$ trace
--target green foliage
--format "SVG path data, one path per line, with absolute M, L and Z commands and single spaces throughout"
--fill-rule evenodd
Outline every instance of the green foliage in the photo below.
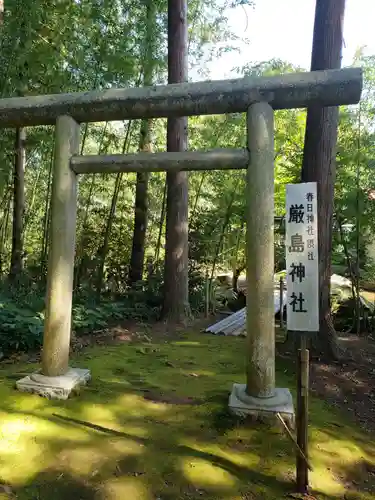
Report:
M 163 0 L 157 2 L 126 0 L 60 2 L 41 0 L 11 0 L 5 3 L 5 18 L 0 30 L 0 95 L 7 96 L 76 91 L 140 85 L 148 75 L 154 83 L 167 82 L 166 62 L 167 2 Z M 151 274 L 145 268 L 144 279 L 129 291 L 127 281 L 132 244 L 136 174 L 123 175 L 117 184 L 115 176 L 103 175 L 79 177 L 73 325 L 77 332 L 90 332 L 113 320 L 128 318 L 143 321 L 159 317 L 162 304 L 165 237 L 165 214 L 163 210 L 165 173 L 154 173 L 149 179 L 148 220 L 145 253 L 154 270 Z M 54 143 L 52 127 L 36 127 L 28 130 L 26 148 L 24 240 L 24 264 L 27 283 L 20 283 L 17 293 L 3 292 L 0 319 L 3 323 L 1 337 L 2 344 L 22 348 L 32 348 L 40 341 L 50 228 L 51 169 Z M 189 176 L 189 217 L 190 299 L 193 312 L 200 312 L 204 306 L 207 280 L 220 271 L 242 269 L 245 262 L 245 231 L 246 185 L 243 173 L 226 171 L 193 172 Z M 374 190 L 375 140 L 373 122 L 375 103 L 375 57 L 365 57 L 359 52 L 354 63 L 364 68 L 365 81 L 362 106 L 341 108 L 335 194 L 336 219 L 355 228 L 359 218 L 360 237 L 358 253 L 356 230 L 346 233 L 345 242 L 352 264 L 359 256 L 360 266 L 369 281 L 373 272 L 367 249 L 375 231 L 375 203 L 367 196 Z M 237 36 L 226 29 L 229 8 L 253 2 L 218 0 L 192 0 L 189 4 L 189 65 L 204 76 L 207 61 L 218 57 L 221 51 L 235 50 Z M 284 216 L 286 184 L 300 180 L 306 113 L 302 110 L 280 110 L 275 113 L 275 216 Z M 189 150 L 246 147 L 246 126 L 244 114 L 189 118 Z M 3 132 L 0 138 L 0 276 L 6 289 L 6 276 L 9 271 L 12 236 L 12 169 L 14 154 L 14 131 Z M 139 147 L 140 123 L 133 121 L 83 125 L 81 131 L 81 151 L 86 154 L 136 152 Z M 301 70 L 286 61 L 271 60 L 238 68 L 243 75 L 250 77 L 288 73 Z M 152 120 L 152 151 L 165 151 L 166 120 Z M 348 267 L 340 233 L 335 229 L 332 262 L 346 273 Z M 275 258 L 277 271 L 284 267 L 284 243 L 282 232 L 276 235 Z M 104 260 L 101 302 L 93 303 L 100 267 Z
M 111 325 L 129 320 L 143 322 L 156 321 L 160 316 L 163 299 L 163 273 L 157 269 L 154 274 L 147 280 L 138 282 L 135 287 L 128 289 L 120 295 L 114 295 L 108 292 L 103 295 L 99 303 L 95 302 L 93 295 L 84 290 L 78 295 L 74 296 L 72 311 L 72 329 L 76 335 L 91 333 Z M 25 278 L 16 288 L 2 287 L 0 294 L 0 352 L 6 355 L 16 350 L 21 351 L 35 350 L 41 346 L 44 322 L 44 304 L 45 288 Z M 190 270 L 189 279 L 191 306 L 193 313 L 200 313 L 204 308 L 204 302 L 206 286 L 205 277 L 195 270 Z
M 31 283 L 27 277 L 23 276 L 16 288 L 10 287 L 9 284 L 1 287 L 0 292 L 0 351 L 4 354 L 17 350 L 33 350 L 40 346 L 43 332 L 43 323 L 44 319 L 43 308 L 43 296 L 40 292 L 39 288 Z
M 29 309 L 22 307 L 6 298 L 0 296 L 0 347 L 2 354 L 6 354 L 12 351 L 19 350 L 33 350 L 40 346 L 43 332 L 43 318 L 41 314 Z
M 41 292 L 34 295 L 32 299 L 23 300 L 11 294 L 1 293 L 0 298 L 0 351 L 6 355 L 16 350 L 23 351 L 39 349 L 42 341 L 44 318 L 43 296 Z M 88 300 L 81 300 L 75 302 L 72 309 L 72 329 L 78 335 L 90 332 L 94 334 L 96 330 L 103 328 L 115 322 L 120 322 L 130 318 L 144 320 L 152 319 L 152 311 L 146 308 L 143 301 L 137 302 L 131 300 L 125 301 L 102 300 L 100 304 L 94 304 Z

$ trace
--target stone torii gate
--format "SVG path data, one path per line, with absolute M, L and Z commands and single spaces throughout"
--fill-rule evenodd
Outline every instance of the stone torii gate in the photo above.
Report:
M 17 381 L 18 390 L 34 392 L 47 397 L 65 399 L 80 383 L 84 383 L 91 377 L 88 370 L 69 367 L 73 274 L 75 245 L 77 195 L 77 175 L 89 173 L 231 169 L 247 169 L 247 279 L 249 283 L 247 306 L 247 371 L 246 384 L 234 384 L 229 403 L 234 412 L 243 413 L 264 411 L 293 413 L 292 399 L 288 389 L 275 389 L 274 289 L 274 244 L 273 237 L 274 199 L 274 110 L 289 108 L 301 108 L 313 105 L 334 106 L 359 103 L 362 89 L 362 71 L 356 68 L 320 71 L 278 76 L 176 84 L 144 88 L 114 89 L 90 92 L 0 99 L 0 128 L 45 125 L 55 125 L 55 145 L 52 196 L 52 215 L 48 270 L 46 312 L 41 371 Z M 103 121 L 234 113 L 247 112 L 248 149 L 193 152 L 144 153 L 106 156 L 79 156 L 80 123 Z

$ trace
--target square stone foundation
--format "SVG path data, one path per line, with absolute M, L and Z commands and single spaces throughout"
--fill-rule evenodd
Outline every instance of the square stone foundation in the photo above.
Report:
M 241 417 L 251 416 L 262 420 L 274 417 L 279 413 L 290 428 L 294 428 L 295 422 L 295 415 L 293 401 L 290 391 L 286 388 L 276 388 L 273 396 L 269 398 L 258 398 L 250 396 L 246 393 L 246 384 L 240 384 L 234 383 L 229 399 L 229 408 L 232 413 Z
M 69 368 L 66 374 L 59 376 L 52 377 L 43 375 L 40 373 L 35 373 L 27 376 L 17 381 L 16 384 L 17 389 L 23 392 L 28 392 L 38 394 L 43 397 L 50 399 L 59 399 L 66 400 L 72 392 L 77 391 L 78 387 L 87 383 L 91 377 L 89 369 Z

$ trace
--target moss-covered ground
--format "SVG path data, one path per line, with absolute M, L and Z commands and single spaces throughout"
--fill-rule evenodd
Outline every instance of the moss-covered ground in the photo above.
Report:
M 66 401 L 49 401 L 38 396 L 19 393 L 13 389 L 17 374 L 33 371 L 36 366 L 29 364 L 0 365 L 0 498 L 17 498 L 21 500 L 137 499 L 141 500 L 194 499 L 281 499 L 294 490 L 294 451 L 292 443 L 280 428 L 248 422 L 237 423 L 226 411 L 227 398 L 233 382 L 244 381 L 244 339 L 187 332 L 177 338 L 153 342 L 92 347 L 74 356 L 71 365 L 91 368 L 93 381 L 77 395 Z M 314 470 L 310 475 L 314 498 L 322 499 L 351 498 L 367 500 L 374 498 L 369 477 L 375 469 L 375 447 L 370 435 L 362 433 L 355 424 L 319 399 L 310 399 L 310 456 Z M 295 387 L 293 368 L 284 362 L 277 367 L 277 382 L 279 386 Z

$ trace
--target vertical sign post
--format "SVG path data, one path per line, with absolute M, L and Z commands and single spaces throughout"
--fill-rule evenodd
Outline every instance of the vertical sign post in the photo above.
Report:
M 280 303 L 279 301 L 280 309 L 280 328 L 283 329 L 284 327 L 284 281 L 283 277 L 280 277 L 279 286 L 279 291 Z
M 299 332 L 301 339 L 301 348 L 298 353 L 297 382 L 297 442 L 304 455 L 297 453 L 296 465 L 297 473 L 297 488 L 300 493 L 307 493 L 308 487 L 308 409 L 309 371 L 309 352 L 305 347 L 304 336 L 308 332 L 317 332 L 319 328 L 319 269 L 318 246 L 317 205 L 317 186 L 315 182 L 287 185 L 286 200 L 286 258 L 287 280 L 287 330 Z

